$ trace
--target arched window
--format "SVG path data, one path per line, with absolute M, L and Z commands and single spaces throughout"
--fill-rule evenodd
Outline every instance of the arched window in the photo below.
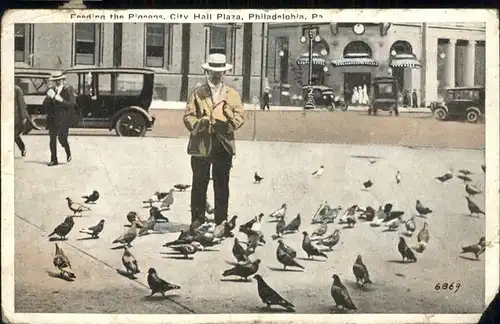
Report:
M 369 45 L 364 42 L 360 41 L 353 41 L 345 46 L 343 53 L 344 58 L 345 57 L 354 56 L 358 56 L 363 55 L 363 56 L 371 58 L 372 56 L 372 51 Z
M 391 55 L 406 54 L 413 54 L 413 50 L 412 47 L 409 42 L 405 41 L 397 41 L 391 46 L 390 51 Z

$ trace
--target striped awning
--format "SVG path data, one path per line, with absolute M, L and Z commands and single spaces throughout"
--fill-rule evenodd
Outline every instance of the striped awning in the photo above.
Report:
M 371 58 L 367 57 L 356 58 L 344 57 L 345 58 L 336 59 L 331 61 L 331 63 L 334 67 L 349 66 L 377 66 L 380 64 Z
M 397 54 L 391 57 L 390 66 L 393 67 L 406 67 L 415 68 L 417 69 L 421 67 L 421 64 L 418 60 L 414 54 Z
M 326 65 L 326 61 L 322 56 L 317 53 L 313 53 L 312 56 L 312 64 L 315 65 L 320 65 L 324 66 Z M 301 55 L 300 56 L 297 60 L 297 64 L 302 65 L 308 65 L 309 63 L 309 53 L 305 53 Z

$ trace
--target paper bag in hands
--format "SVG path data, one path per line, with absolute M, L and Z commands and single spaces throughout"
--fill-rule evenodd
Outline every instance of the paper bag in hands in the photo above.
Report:
M 56 94 L 56 93 L 52 88 L 47 91 L 47 96 L 50 98 L 54 98 Z
M 63 98 L 58 94 L 56 94 L 54 98 L 56 100 L 60 102 L 64 101 L 63 100 Z

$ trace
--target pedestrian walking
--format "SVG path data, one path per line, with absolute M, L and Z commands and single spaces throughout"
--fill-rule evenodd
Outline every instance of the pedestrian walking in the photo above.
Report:
M 24 94 L 21 88 L 16 84 L 14 88 L 15 100 L 15 107 L 14 111 L 15 115 L 14 122 L 14 140 L 16 144 L 21 152 L 22 157 L 25 157 L 27 153 L 25 144 L 20 136 L 23 132 L 25 123 L 28 121 L 29 117 L 26 105 L 24 98 Z
M 270 100 L 270 95 L 269 93 L 270 89 L 271 88 L 267 87 L 264 89 L 263 100 L 263 104 L 261 109 L 264 110 L 265 110 L 266 106 L 268 111 L 270 110 L 269 102 Z
M 187 151 L 191 156 L 192 180 L 191 203 L 191 228 L 195 228 L 204 223 L 207 192 L 211 170 L 214 188 L 215 208 L 214 216 L 216 225 L 220 224 L 228 218 L 229 183 L 233 157 L 236 153 L 235 149 L 234 132 L 244 124 L 244 113 L 242 101 L 236 90 L 223 83 L 222 79 L 226 72 L 232 69 L 232 65 L 227 63 L 225 54 L 213 53 L 208 55 L 207 62 L 202 65 L 207 78 L 206 83 L 194 90 L 189 96 L 184 115 L 183 121 L 190 134 Z
M 54 86 L 50 87 L 44 100 L 43 105 L 47 113 L 47 128 L 49 132 L 51 158 L 48 166 L 53 166 L 58 165 L 57 148 L 57 139 L 65 150 L 66 154 L 67 162 L 71 162 L 72 158 L 70 146 L 68 141 L 69 127 L 75 124 L 79 121 L 80 117 L 77 113 L 75 108 L 76 104 L 73 87 L 65 84 L 65 75 L 61 72 L 54 72 L 48 81 L 54 81 Z
M 418 97 L 417 90 L 415 89 L 413 89 L 412 96 L 412 108 L 418 108 Z

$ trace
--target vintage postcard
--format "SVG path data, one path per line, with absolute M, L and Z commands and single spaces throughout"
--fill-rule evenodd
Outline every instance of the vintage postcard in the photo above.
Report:
M 2 309 L 4 320 L 13 323 L 213 323 L 246 322 L 357 323 L 476 323 L 499 289 L 499 24 L 495 10 L 102 10 L 68 9 L 64 10 L 12 10 L 2 18 L 1 88 L 2 104 Z

